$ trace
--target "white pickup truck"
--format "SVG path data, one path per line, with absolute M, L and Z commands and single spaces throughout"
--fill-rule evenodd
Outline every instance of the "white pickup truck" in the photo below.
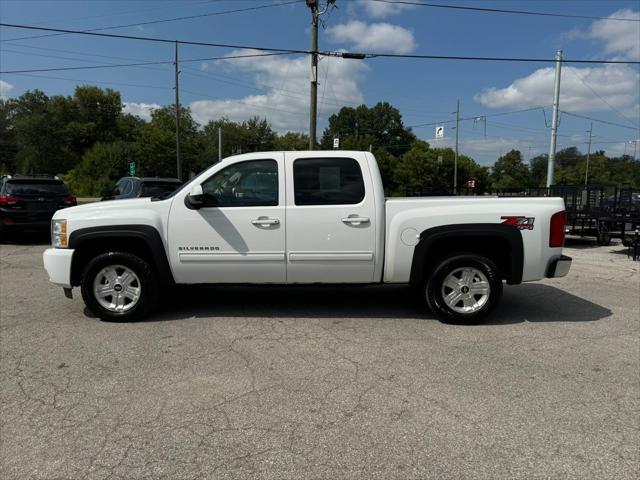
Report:
M 501 297 L 503 281 L 512 284 L 567 275 L 572 260 L 562 254 L 565 230 L 564 200 L 557 198 L 439 197 L 385 199 L 381 177 L 373 154 L 365 151 L 296 151 L 251 153 L 230 157 L 204 171 L 165 199 L 144 198 L 95 203 L 57 211 L 52 221 L 52 247 L 43 253 L 44 265 L 52 282 L 62 287 L 69 298 L 73 287 L 79 286 L 87 307 L 103 320 L 134 320 L 147 315 L 158 302 L 161 290 L 176 284 L 345 284 L 406 283 L 417 287 L 425 304 L 444 322 L 477 323 L 491 311 Z

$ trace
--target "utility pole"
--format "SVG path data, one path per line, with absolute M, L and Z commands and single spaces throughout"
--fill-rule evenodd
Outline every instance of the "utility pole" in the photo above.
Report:
M 456 124 L 455 147 L 454 166 L 454 170 L 453 191 L 454 195 L 457 195 L 457 174 L 458 152 L 459 128 L 459 122 L 460 104 L 459 99 L 457 99 L 456 120 Z
M 178 51 L 178 40 L 175 43 L 175 108 L 176 134 L 176 157 L 177 179 L 182 180 L 181 170 L 180 147 L 180 137 L 179 133 L 180 123 L 180 113 L 179 90 L 179 76 Z
M 562 51 L 560 48 L 556 53 L 556 66 L 555 77 L 554 96 L 551 131 L 551 137 L 548 161 L 547 180 L 546 185 L 548 189 L 554 183 L 554 167 L 556 147 L 557 137 L 558 117 L 560 86 L 562 58 Z
M 589 185 L 588 184 L 588 174 L 589 166 L 590 154 L 592 139 L 592 131 L 593 125 L 591 121 L 590 125 L 590 129 L 588 132 L 589 135 L 588 140 L 588 149 L 586 161 L 585 178 L 585 186 Z
M 222 159 L 222 130 L 220 126 L 218 129 L 218 161 L 221 161 Z
M 307 5 L 311 10 L 312 17 L 311 42 L 311 73 L 310 96 L 310 113 L 309 136 L 309 150 L 314 150 L 316 147 L 316 133 L 317 111 L 317 87 L 318 45 L 318 20 L 319 16 L 318 9 L 318 0 L 306 0 Z

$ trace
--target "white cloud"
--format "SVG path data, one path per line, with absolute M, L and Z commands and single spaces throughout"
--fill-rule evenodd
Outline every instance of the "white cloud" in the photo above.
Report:
M 209 121 L 225 117 L 233 121 L 243 121 L 255 116 L 266 118 L 276 131 L 307 131 L 309 108 L 309 75 L 310 67 L 308 57 L 290 58 L 274 56 L 253 58 L 222 60 L 216 62 L 217 68 L 223 67 L 228 71 L 245 72 L 253 75 L 256 87 L 264 90 L 265 94 L 255 94 L 236 99 L 205 99 L 194 101 L 189 104 L 194 119 L 201 124 L 205 124 Z M 361 75 L 368 67 L 361 61 L 327 57 L 323 57 L 319 64 L 318 81 L 319 112 L 323 116 L 327 116 L 346 103 L 356 104 L 363 102 L 363 97 L 358 85 Z M 244 51 L 231 53 L 230 55 L 257 53 Z
M 606 53 L 618 55 L 625 59 L 640 60 L 640 23 L 630 21 L 598 20 L 593 22 L 585 36 L 603 42 Z M 627 9 L 623 9 L 613 13 L 608 17 L 615 18 L 622 18 L 640 20 L 640 12 Z
M 8 97 L 10 92 L 14 89 L 14 86 L 11 84 L 2 80 L 0 80 L 0 99 L 4 99 Z
M 344 42 L 350 44 L 353 49 L 365 52 L 393 53 L 398 54 L 405 54 L 415 50 L 416 44 L 412 30 L 387 23 L 376 23 L 368 24 L 361 21 L 355 20 L 345 24 L 339 24 L 328 29 L 329 38 L 334 42 Z
M 398 4 L 366 0 L 357 0 L 352 13 L 357 13 L 361 10 L 364 10 L 367 15 L 374 18 L 385 18 L 389 16 L 396 15 L 416 7 L 414 5 Z
M 608 110 L 613 107 L 629 115 L 635 115 L 640 97 L 640 73 L 631 67 L 624 65 L 608 65 L 603 67 L 581 68 L 566 66 L 562 67 L 560 105 L 562 109 L 575 112 L 600 111 Z M 539 69 L 527 76 L 515 80 L 509 86 L 502 88 L 489 88 L 474 96 L 475 100 L 490 108 L 506 108 L 551 105 L 553 100 L 555 71 L 553 67 Z
M 162 108 L 157 104 L 153 104 L 130 102 L 123 102 L 123 112 L 139 117 L 146 121 L 151 120 L 151 115 L 154 110 Z

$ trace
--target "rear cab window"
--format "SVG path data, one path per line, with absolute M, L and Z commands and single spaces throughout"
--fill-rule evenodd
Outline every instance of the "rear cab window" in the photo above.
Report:
M 295 205 L 303 206 L 314 205 L 347 205 L 361 203 L 365 196 L 365 187 L 362 173 L 359 163 L 353 158 L 301 158 L 294 161 L 293 165 L 294 187 L 294 197 Z

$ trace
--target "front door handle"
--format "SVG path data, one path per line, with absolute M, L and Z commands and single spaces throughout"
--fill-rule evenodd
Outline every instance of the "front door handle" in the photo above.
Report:
M 255 225 L 263 226 L 268 225 L 277 225 L 280 223 L 278 219 L 263 218 L 259 218 L 251 221 L 252 224 Z
M 342 218 L 342 222 L 346 224 L 349 224 L 358 225 L 362 223 L 369 223 L 370 219 L 368 217 L 352 216 L 348 216 L 350 217 L 346 217 Z

